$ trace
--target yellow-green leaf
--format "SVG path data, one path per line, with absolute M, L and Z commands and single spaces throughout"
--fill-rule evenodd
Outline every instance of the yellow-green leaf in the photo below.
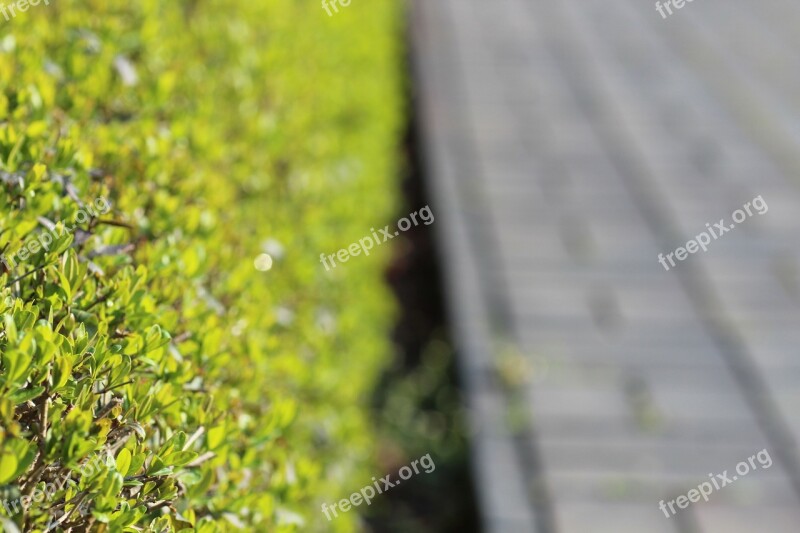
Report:
M 18 464 L 17 458 L 11 452 L 7 452 L 0 455 L 0 484 L 6 483 L 12 480 L 17 470 Z
M 116 469 L 119 474 L 123 476 L 127 475 L 131 462 L 132 456 L 131 452 L 127 448 L 123 448 L 117 456 L 116 461 Z

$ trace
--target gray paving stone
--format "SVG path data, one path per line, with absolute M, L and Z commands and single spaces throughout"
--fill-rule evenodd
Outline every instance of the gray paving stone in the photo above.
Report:
M 694 513 L 708 506 L 737 506 L 754 510 L 761 506 L 780 506 L 791 508 L 796 500 L 791 486 L 786 478 L 760 476 L 761 471 L 733 481 L 733 468 L 723 468 L 718 471 L 702 472 L 695 475 L 675 472 L 660 473 L 655 469 L 623 472 L 597 471 L 557 472 L 550 473 L 552 495 L 554 500 L 563 503 L 596 503 L 617 504 L 632 503 L 647 506 L 662 518 L 667 518 L 659 508 L 660 501 L 670 502 L 707 482 L 719 475 L 726 474 L 731 483 L 711 493 L 708 502 L 701 500 L 690 507 L 690 512 Z M 630 465 L 625 465 L 626 469 L 631 470 Z
M 761 506 L 747 507 L 730 505 L 722 506 L 700 506 L 696 511 L 697 520 L 703 532 L 749 533 L 761 531 L 768 531 L 772 533 L 795 533 L 800 523 L 800 511 L 797 507 L 783 506 Z
M 533 531 L 552 515 L 557 532 L 722 531 L 797 531 L 799 486 L 797 388 L 800 378 L 800 253 L 795 250 L 800 222 L 800 119 L 798 58 L 800 11 L 787 0 L 771 0 L 768 8 L 743 1 L 692 3 L 664 22 L 650 4 L 625 0 L 598 2 L 531 0 L 416 0 L 413 21 L 424 113 L 423 122 L 437 214 L 451 309 L 454 313 L 476 442 L 473 456 L 487 531 Z M 695 487 L 698 479 L 753 451 L 760 445 L 781 452 L 773 467 L 721 491 L 713 502 L 694 505 L 682 518 L 666 519 L 657 508 L 658 498 Z M 520 380 L 522 397 L 531 414 L 531 433 L 513 441 L 505 416 L 514 399 L 493 378 L 499 359 L 498 339 L 514 343 L 533 376 Z M 656 259 L 670 252 L 759 194 L 769 203 L 769 213 L 752 217 L 667 273 Z M 544 507 L 535 505 L 527 479 L 544 475 L 552 501 Z
M 679 533 L 675 525 L 662 515 L 659 517 L 650 506 L 625 504 L 558 503 L 556 509 L 560 531 L 567 531 L 601 533 L 618 533 L 624 531 L 636 531 L 658 533 Z M 657 506 L 654 510 L 658 512 Z

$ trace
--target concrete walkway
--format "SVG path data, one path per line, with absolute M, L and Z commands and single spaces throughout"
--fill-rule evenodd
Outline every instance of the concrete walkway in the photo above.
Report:
M 651 2 L 630 0 L 415 0 L 411 18 L 418 93 L 432 197 L 473 427 L 474 467 L 487 532 L 638 533 L 795 533 L 800 530 L 800 235 L 800 6 L 789 0 L 695 0 L 664 20 Z M 756 212 L 668 271 L 657 261 L 722 219 L 731 227 L 733 212 L 760 195 L 769 211 Z M 680 497 L 724 471 L 733 482 L 682 510 Z M 766 449 L 772 466 L 753 460 L 746 475 L 737 475 L 736 466 Z M 676 515 L 667 519 L 659 501 L 676 501 Z

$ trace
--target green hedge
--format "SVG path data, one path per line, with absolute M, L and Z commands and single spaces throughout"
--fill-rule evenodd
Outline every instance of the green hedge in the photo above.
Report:
M 372 465 L 374 442 L 366 405 L 388 355 L 393 306 L 382 279 L 389 246 L 326 273 L 318 254 L 331 253 L 391 220 L 397 208 L 396 152 L 401 122 L 399 26 L 402 16 L 396 0 L 359 1 L 330 18 L 317 2 L 286 0 L 134 0 L 112 6 L 108 0 L 50 0 L 0 22 L 0 245 L 8 266 L 0 266 L 0 353 L 0 500 L 26 499 L 23 513 L 0 507 L 6 529 L 43 530 L 58 519 L 57 531 L 308 531 L 350 531 L 358 528 L 354 511 L 328 523 L 320 511 L 320 503 L 345 497 L 377 472 Z M 262 272 L 253 263 L 260 254 L 269 254 L 272 268 Z

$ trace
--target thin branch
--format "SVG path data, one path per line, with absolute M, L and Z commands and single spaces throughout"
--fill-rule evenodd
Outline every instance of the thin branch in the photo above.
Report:
M 202 436 L 206 429 L 202 426 L 200 426 L 189 439 L 183 447 L 181 451 L 185 451 L 201 436 Z
M 30 275 L 40 271 L 43 271 L 44 267 L 45 266 L 42 266 L 34 269 L 21 276 L 18 277 L 12 280 L 5 285 L 5 287 L 9 287 L 27 277 Z

